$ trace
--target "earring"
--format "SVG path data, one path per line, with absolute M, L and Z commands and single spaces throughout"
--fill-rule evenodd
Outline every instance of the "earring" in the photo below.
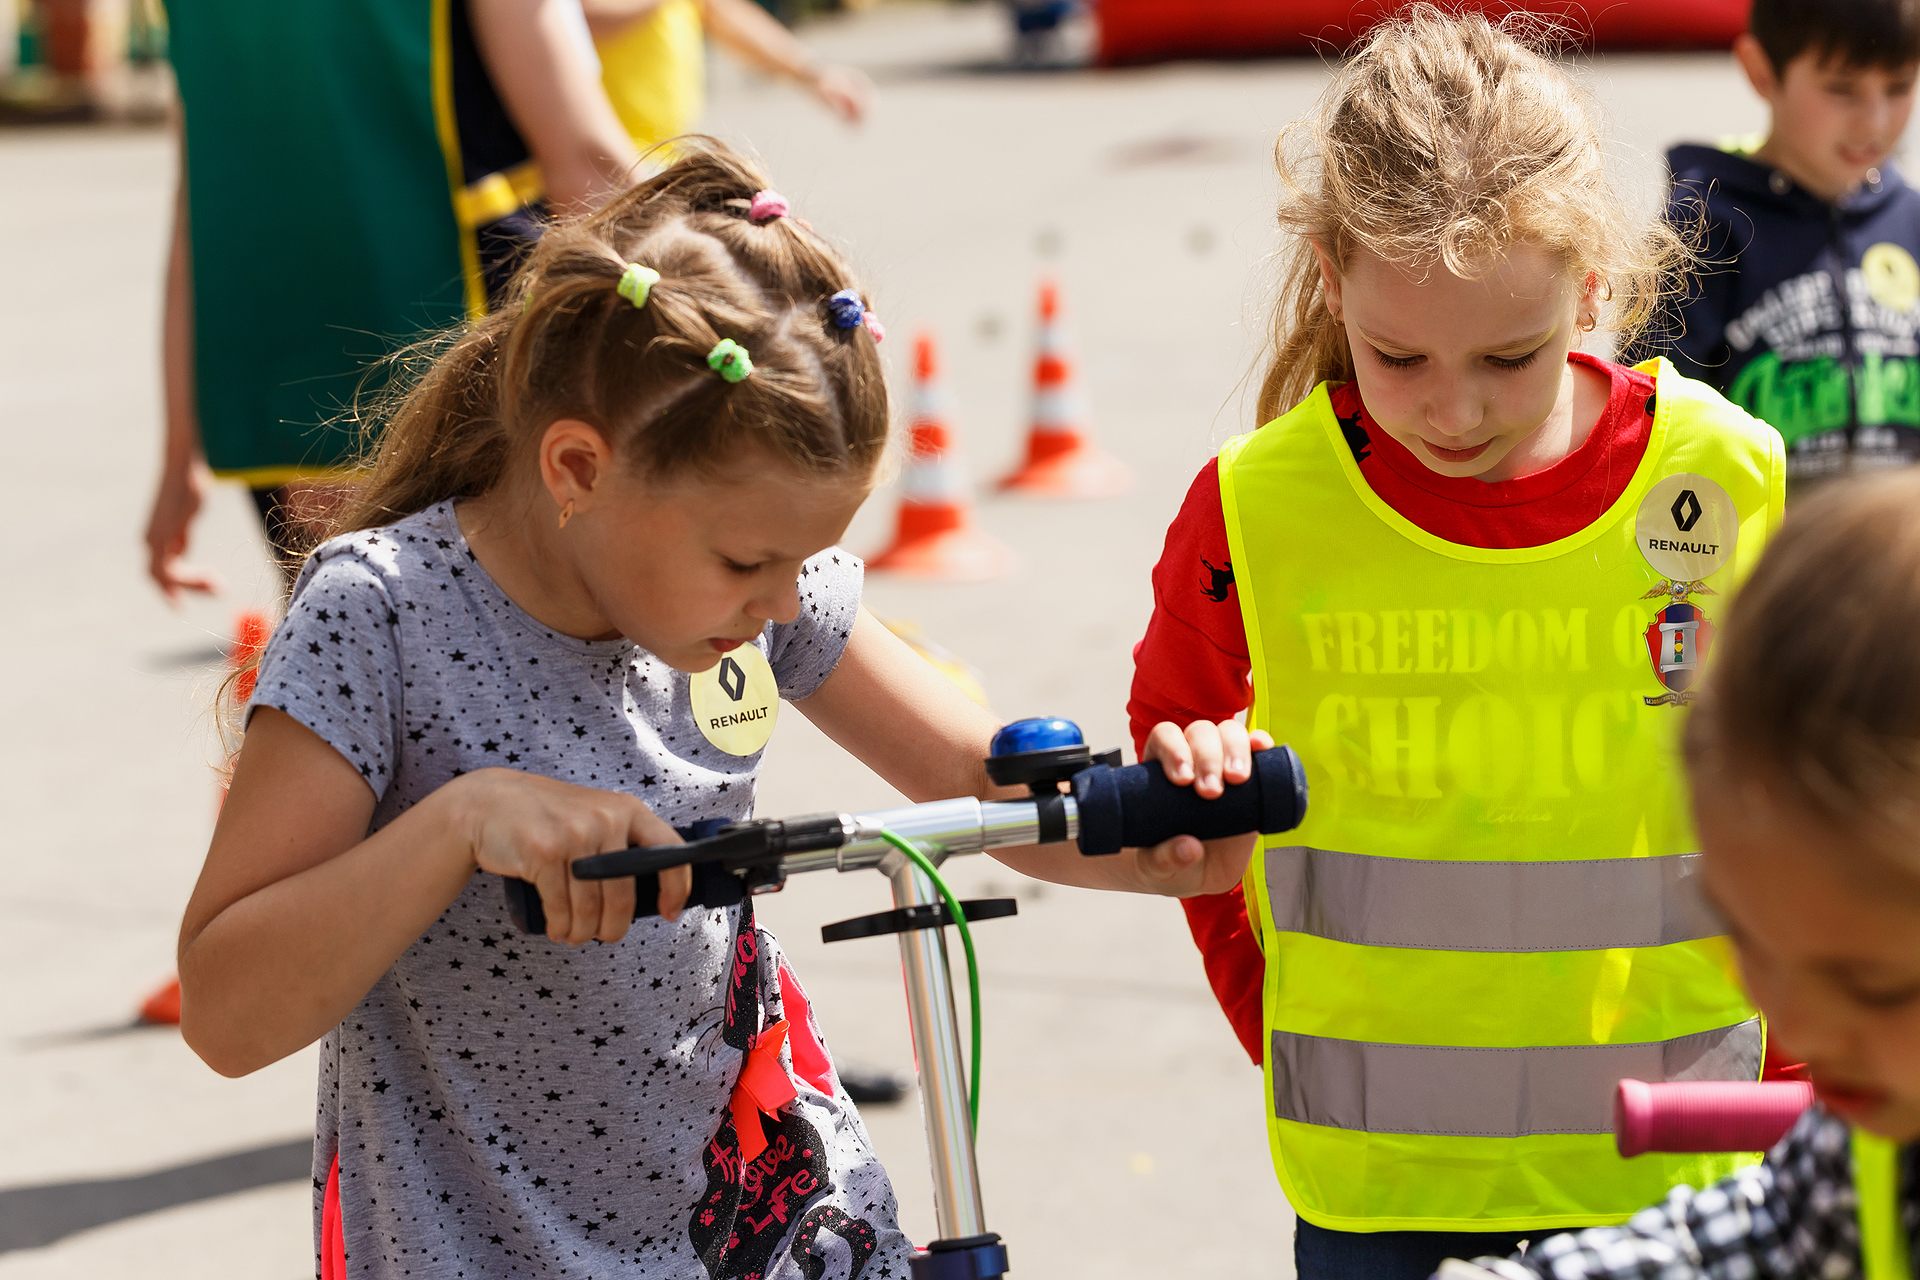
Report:
M 558 527 L 563 530 L 574 513 L 574 501 L 570 498 L 560 511 L 558 518 Z

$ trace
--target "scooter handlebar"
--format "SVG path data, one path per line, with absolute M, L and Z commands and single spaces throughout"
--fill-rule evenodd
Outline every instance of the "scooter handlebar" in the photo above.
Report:
M 1149 847 L 1181 833 L 1208 839 L 1252 833 L 1275 834 L 1297 827 L 1306 813 L 1307 784 L 1300 758 L 1289 746 L 1281 745 L 1253 754 L 1249 781 L 1229 786 L 1217 800 L 1200 799 L 1190 787 L 1169 783 L 1159 762 L 1147 762 L 1121 768 L 1099 765 L 1080 771 L 1071 781 L 1080 852 L 1095 856 L 1116 853 L 1126 847 Z M 723 866 L 714 844 L 742 839 L 737 830 L 713 823 L 718 830 L 697 833 L 701 845 L 629 850 L 579 861 L 575 872 L 609 876 L 636 873 L 636 918 L 657 914 L 658 871 L 674 865 L 693 865 L 694 885 L 689 907 L 717 907 L 737 904 L 746 893 L 734 869 Z M 507 903 L 516 926 L 533 933 L 545 932 L 545 919 L 537 891 L 523 881 L 506 882 Z M 832 814 L 772 825 L 816 835 L 838 833 L 843 820 Z M 796 843 L 803 849 L 832 848 L 837 837 Z M 976 830 L 968 851 L 997 845 Z
M 1275 834 L 1296 828 L 1305 816 L 1308 797 L 1307 780 L 1299 757 L 1290 746 L 1278 745 L 1252 755 L 1252 774 L 1246 783 L 1227 787 L 1219 799 L 1201 799 L 1190 786 L 1172 785 L 1159 762 L 1150 761 L 1122 768 L 1095 767 L 1082 771 L 1071 780 L 1079 824 L 1078 843 L 1083 855 L 1110 855 L 1128 847 L 1149 847 L 1180 834 L 1210 839 L 1250 833 Z
M 1652 1083 L 1624 1078 L 1617 1084 L 1614 1113 L 1616 1145 L 1623 1158 L 1651 1152 L 1698 1153 L 1766 1151 L 1776 1144 L 1815 1098 L 1812 1085 L 1801 1082 L 1706 1082 Z

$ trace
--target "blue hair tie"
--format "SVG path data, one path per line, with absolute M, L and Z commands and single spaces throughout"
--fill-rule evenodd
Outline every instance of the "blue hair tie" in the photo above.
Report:
M 844 289 L 829 296 L 826 302 L 835 326 L 845 329 L 854 329 L 862 323 L 866 308 L 858 293 L 852 289 Z

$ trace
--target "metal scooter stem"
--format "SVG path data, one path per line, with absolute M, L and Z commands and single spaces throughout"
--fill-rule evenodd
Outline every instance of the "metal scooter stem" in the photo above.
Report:
M 918 1072 L 940 1239 L 953 1240 L 985 1234 L 965 1074 L 943 929 L 910 929 L 900 934 L 903 973 Z M 907 859 L 894 852 L 879 864 L 891 882 L 895 907 L 904 908 L 936 903 L 937 897 L 923 874 Z

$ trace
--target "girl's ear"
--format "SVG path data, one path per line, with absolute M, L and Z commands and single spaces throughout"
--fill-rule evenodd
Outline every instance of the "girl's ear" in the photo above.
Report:
M 1576 326 L 1582 332 L 1591 332 L 1597 325 L 1599 309 L 1611 294 L 1602 275 L 1596 271 L 1588 271 L 1584 277 L 1580 294 L 1576 303 Z
M 1317 241 L 1309 240 L 1317 260 L 1326 304 L 1336 323 L 1342 322 L 1341 280 L 1338 269 L 1327 250 Z
M 615 461 L 611 447 L 597 429 L 581 420 L 562 417 L 548 426 L 539 443 L 538 458 L 542 482 L 558 509 L 579 513 L 590 509 L 596 496 L 603 493 L 614 471 Z

